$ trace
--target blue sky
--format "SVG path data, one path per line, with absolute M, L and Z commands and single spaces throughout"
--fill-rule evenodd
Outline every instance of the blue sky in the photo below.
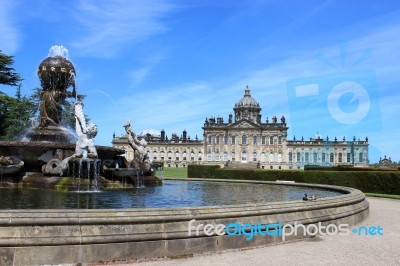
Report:
M 249 85 L 252 96 L 261 104 L 263 119 L 285 115 L 289 128 L 288 139 L 314 136 L 318 132 L 324 137 L 369 138 L 371 163 L 386 155 L 400 161 L 399 123 L 400 81 L 400 3 L 396 1 L 243 1 L 170 1 L 166 0 L 126 1 L 35 1 L 1 0 L 0 5 L 0 48 L 4 53 L 15 56 L 15 68 L 24 78 L 22 92 L 28 96 L 39 83 L 35 70 L 53 45 L 62 45 L 66 47 L 77 72 L 78 93 L 87 95 L 84 110 L 99 128 L 99 133 L 95 140 L 98 145 L 111 145 L 113 131 L 118 135 L 124 132 L 123 123 L 130 118 L 137 133 L 147 128 L 164 129 L 168 135 L 175 132 L 179 135 L 185 128 L 191 138 L 202 137 L 202 126 L 207 116 L 222 116 L 226 121 L 234 105 L 243 95 L 245 86 Z M 1 90 L 11 95 L 15 95 L 15 88 L 2 86 Z

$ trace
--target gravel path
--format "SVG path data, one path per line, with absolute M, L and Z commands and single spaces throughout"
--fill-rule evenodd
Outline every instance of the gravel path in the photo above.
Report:
M 245 250 L 233 250 L 217 253 L 195 255 L 194 257 L 182 259 L 164 259 L 148 261 L 139 263 L 140 266 L 170 265 L 249 265 L 253 266 L 260 265 L 350 265 L 400 265 L 400 200 L 396 200 L 376 198 L 368 198 L 370 205 L 370 216 L 359 225 L 372 226 L 380 225 L 383 229 L 383 236 L 359 236 L 352 234 L 345 236 L 327 236 L 315 238 L 311 240 L 306 240 Z

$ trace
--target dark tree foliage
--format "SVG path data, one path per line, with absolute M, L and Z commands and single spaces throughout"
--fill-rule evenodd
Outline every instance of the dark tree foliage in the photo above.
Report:
M 18 73 L 14 72 L 15 71 L 13 67 L 12 66 L 14 62 L 13 57 L 14 56 L 10 56 L 6 55 L 0 50 L 0 84 L 13 86 L 17 86 L 22 80 Z
M 15 98 L 9 96 L 0 91 L 0 140 L 18 140 L 22 138 L 31 126 L 32 122 L 32 118 L 35 112 L 35 106 L 27 97 L 19 95 L 17 90 L 17 97 Z

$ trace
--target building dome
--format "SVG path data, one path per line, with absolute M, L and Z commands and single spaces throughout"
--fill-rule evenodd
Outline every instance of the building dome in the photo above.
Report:
M 159 138 L 161 135 L 160 131 L 159 131 L 155 129 L 145 129 L 137 136 L 140 137 L 146 137 L 149 133 L 150 135 L 150 136 L 155 138 Z
M 251 97 L 249 87 L 247 86 L 246 88 L 244 97 L 239 100 L 235 105 L 235 107 L 259 107 L 259 103 L 253 98 Z

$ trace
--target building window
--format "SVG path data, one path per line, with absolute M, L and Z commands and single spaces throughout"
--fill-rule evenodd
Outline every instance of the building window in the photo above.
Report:
M 278 144 L 281 145 L 282 143 L 282 136 L 279 136 L 278 139 Z
M 246 151 L 242 151 L 241 156 L 241 161 L 243 162 L 247 162 L 247 152 Z
M 274 154 L 271 152 L 269 155 L 269 161 L 270 163 L 274 162 Z
M 224 143 L 225 145 L 228 144 L 228 137 L 226 134 L 224 137 Z
M 223 156 L 223 160 L 225 163 L 228 159 L 228 153 L 226 152 L 224 152 Z
M 282 162 L 282 154 L 280 151 L 278 154 L 278 162 Z
M 212 157 L 211 150 L 209 150 L 207 154 L 207 161 L 210 161 L 208 162 L 212 161 Z
M 262 152 L 261 157 L 261 161 L 264 162 L 266 161 L 266 156 L 265 152 Z
M 216 144 L 219 145 L 220 137 L 218 136 L 216 136 L 215 141 Z
M 316 163 L 318 159 L 318 155 L 315 151 L 313 154 L 313 162 Z
M 162 151 L 160 154 L 160 158 L 163 162 L 165 158 L 165 153 Z
M 231 155 L 231 161 L 234 162 L 235 162 L 236 158 L 235 160 L 236 157 L 235 152 L 232 152 Z
M 351 154 L 349 153 L 347 153 L 347 163 L 350 163 L 351 161 Z
M 168 160 L 171 160 L 172 158 L 172 153 L 170 152 L 168 152 Z
M 257 160 L 257 153 L 255 150 L 253 153 L 253 162 L 256 162 Z
M 322 156 L 322 162 L 324 163 L 326 159 L 325 158 L 325 153 L 323 151 Z
M 253 144 L 256 145 L 257 145 L 257 136 L 253 136 Z
M 332 153 L 330 153 L 330 162 L 333 163 L 334 161 L 334 154 Z
M 305 163 L 309 163 L 309 154 L 307 151 L 305 154 Z
M 210 134 L 208 137 L 208 144 L 211 144 L 212 142 L 212 137 Z
M 190 157 L 191 157 L 190 160 L 193 161 L 194 161 L 195 154 L 192 150 Z
M 297 163 L 301 163 L 301 156 L 300 152 L 297 152 Z
M 342 162 L 343 161 L 343 157 L 342 159 L 343 156 L 342 153 L 339 153 L 339 155 L 338 162 Z
M 175 160 L 178 161 L 179 161 L 180 158 L 178 150 L 175 154 Z
M 215 154 L 215 159 L 218 163 L 220 161 L 220 157 L 219 150 L 217 150 Z
M 234 145 L 236 144 L 236 140 L 235 142 L 236 139 L 235 136 L 231 136 L 231 144 Z
M 363 162 L 363 153 L 359 153 L 359 162 Z
M 182 160 L 185 161 L 187 160 L 187 155 L 185 150 L 182 155 Z
M 262 136 L 261 141 L 262 141 L 262 145 L 265 145 L 266 143 L 266 136 Z
M 201 161 L 202 161 L 202 154 L 200 151 L 198 154 L 198 160 Z
M 244 135 L 242 137 L 242 144 L 247 144 L 247 137 L 248 136 Z
M 293 160 L 293 156 L 292 152 L 289 152 L 289 161 L 291 164 Z
M 270 142 L 269 140 L 271 146 L 272 145 L 274 144 L 274 137 L 272 136 L 270 136 Z

